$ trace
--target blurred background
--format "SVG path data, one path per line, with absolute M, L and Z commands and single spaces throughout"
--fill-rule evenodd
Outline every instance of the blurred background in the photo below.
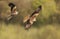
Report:
M 0 39 L 60 39 L 60 0 L 0 0 Z M 25 30 L 23 22 L 24 17 L 28 15 L 33 14 L 31 13 L 35 11 L 34 10 L 40 5 L 42 6 L 42 9 L 39 13 L 39 15 L 36 22 L 35 22 L 29 30 Z M 10 9 L 8 5 L 10 2 L 14 3 L 17 7 L 18 12 L 19 10 L 19 14 L 15 17 L 8 23 L 7 24 L 5 20 L 8 14 L 10 14 Z

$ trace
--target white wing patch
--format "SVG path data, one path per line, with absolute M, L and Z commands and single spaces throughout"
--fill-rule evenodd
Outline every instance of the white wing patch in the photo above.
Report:
M 12 15 L 18 15 L 18 11 L 14 11 L 16 12 L 12 13 Z

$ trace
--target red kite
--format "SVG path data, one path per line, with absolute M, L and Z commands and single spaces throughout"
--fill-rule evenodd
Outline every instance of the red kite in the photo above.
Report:
M 39 15 L 39 11 L 41 11 L 42 7 L 43 6 L 39 6 L 30 16 L 26 16 L 24 20 L 23 21 L 25 24 L 26 22 L 25 27 L 26 29 L 30 28 L 32 24 L 36 21 L 37 16 Z

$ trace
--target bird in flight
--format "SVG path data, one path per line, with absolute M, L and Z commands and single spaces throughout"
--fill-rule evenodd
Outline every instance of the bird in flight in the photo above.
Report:
M 7 20 L 9 20 L 13 18 L 14 16 L 18 15 L 18 13 L 16 5 L 12 3 L 9 3 L 8 6 L 9 6 L 11 10 L 9 11 L 11 11 L 11 15 L 8 16 Z
M 34 22 L 35 22 L 38 15 L 39 15 L 39 11 L 41 11 L 42 7 L 41 5 L 39 6 L 38 7 L 32 14 L 25 17 L 23 21 L 24 24 L 25 22 L 25 29 L 29 29 Z

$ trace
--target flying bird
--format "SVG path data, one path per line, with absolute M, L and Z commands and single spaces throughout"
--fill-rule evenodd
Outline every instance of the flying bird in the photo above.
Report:
M 7 20 L 13 19 L 11 18 L 15 16 L 19 14 L 18 13 L 16 5 L 12 3 L 9 3 L 8 6 L 9 6 L 11 10 L 9 11 L 11 11 L 11 15 L 8 16 Z
M 26 29 L 30 28 L 32 24 L 36 21 L 37 16 L 39 15 L 39 11 L 41 11 L 42 7 L 41 5 L 39 6 L 38 7 L 32 14 L 25 17 L 23 21 L 24 24 L 25 22 L 25 29 Z

